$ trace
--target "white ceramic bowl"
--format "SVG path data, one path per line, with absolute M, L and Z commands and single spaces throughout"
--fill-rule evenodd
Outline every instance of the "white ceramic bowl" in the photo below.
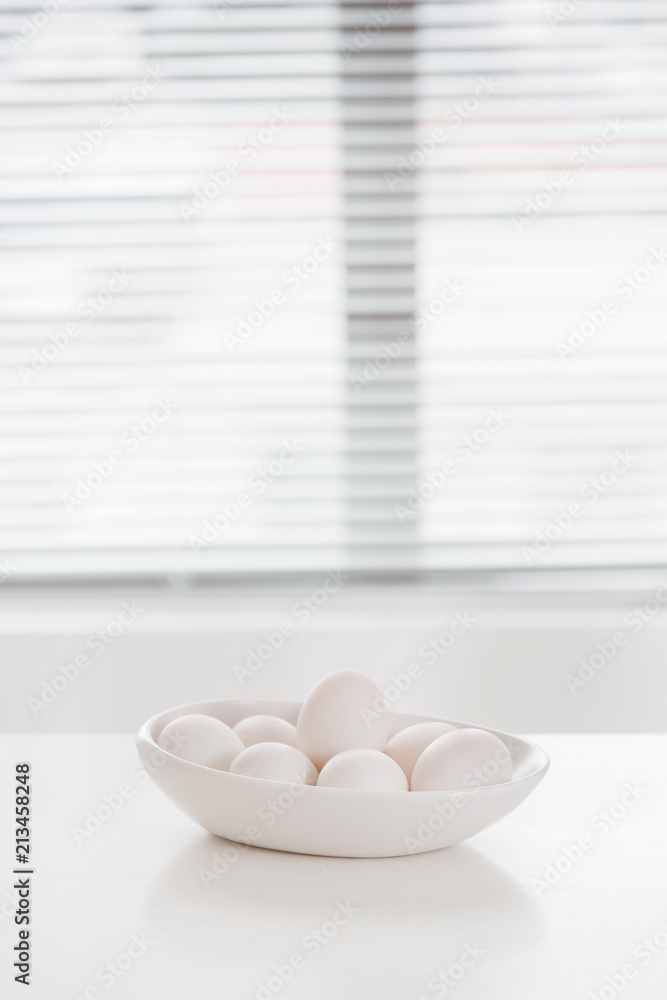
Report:
M 520 805 L 546 774 L 550 762 L 545 752 L 532 743 L 491 729 L 508 747 L 513 757 L 514 773 L 511 782 L 468 789 L 460 792 L 376 792 L 296 785 L 236 775 L 191 763 L 160 749 L 155 741 L 164 726 L 175 717 L 191 713 L 208 714 L 232 726 L 250 714 L 272 714 L 295 724 L 301 704 L 294 702 L 250 701 L 213 701 L 180 706 L 154 716 L 141 727 L 136 740 L 140 760 L 158 787 L 186 814 L 210 832 L 236 842 L 295 853 L 358 858 L 402 856 L 441 848 L 463 841 L 495 823 Z M 472 724 L 404 714 L 390 713 L 391 735 L 409 725 L 425 721 L 444 721 L 461 728 Z

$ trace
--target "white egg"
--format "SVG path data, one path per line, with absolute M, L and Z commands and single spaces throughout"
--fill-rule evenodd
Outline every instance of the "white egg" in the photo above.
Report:
M 296 748 L 298 744 L 296 727 L 282 718 L 269 715 L 253 715 L 243 719 L 233 727 L 235 732 L 240 738 L 246 747 L 262 742 L 274 742 L 283 743 Z
M 416 762 L 426 747 L 436 739 L 449 732 L 454 731 L 455 727 L 443 722 L 425 722 L 410 726 L 396 733 L 389 741 L 384 749 L 384 753 L 396 761 L 410 780 Z
M 201 714 L 189 714 L 177 718 L 168 723 L 161 731 L 157 740 L 158 745 L 164 750 L 190 762 L 221 770 L 227 770 L 234 759 L 244 748 L 242 741 L 232 729 L 221 721 L 210 716 Z
M 335 755 L 324 765 L 317 782 L 317 786 L 372 791 L 408 791 L 408 781 L 403 771 L 397 763 L 380 751 L 366 748 L 358 748 L 343 751 Z
M 418 791 L 461 790 L 507 782 L 512 778 L 513 767 L 510 753 L 506 745 L 497 737 L 483 730 L 467 728 L 445 734 L 428 745 L 415 764 L 411 781 L 411 790 Z
M 258 743 L 244 749 L 233 762 L 229 769 L 230 773 L 250 777 L 292 783 L 315 785 L 318 775 L 316 767 L 301 751 L 284 743 L 276 742 Z
M 301 750 L 320 768 L 334 755 L 348 749 L 363 748 L 382 750 L 387 742 L 389 724 L 384 698 L 374 683 L 362 673 L 351 670 L 342 670 L 327 675 L 313 689 L 304 701 L 297 722 L 298 743 Z

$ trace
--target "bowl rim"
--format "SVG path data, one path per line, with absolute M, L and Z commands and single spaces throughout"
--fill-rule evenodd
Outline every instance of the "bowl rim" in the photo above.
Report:
M 462 789 L 423 791 L 372 791 L 312 785 L 303 785 L 306 794 L 352 795 L 357 797 L 384 796 L 396 797 L 410 795 L 410 801 L 433 801 L 444 796 L 461 795 L 465 796 L 502 794 L 503 790 L 530 782 L 539 782 L 550 768 L 550 758 L 543 748 L 530 740 L 489 727 L 463 721 L 389 711 L 389 717 L 417 719 L 423 722 L 444 722 L 459 728 L 476 728 L 493 734 L 504 740 L 515 741 L 541 756 L 541 762 L 538 767 L 519 777 L 506 782 Z M 264 778 L 260 779 L 236 774 L 188 761 L 160 747 L 152 733 L 157 723 L 164 717 L 177 712 L 181 714 L 207 714 L 201 710 L 206 706 L 235 705 L 271 705 L 285 709 L 298 709 L 304 703 L 299 701 L 282 701 L 271 699 L 215 699 L 187 703 L 162 710 L 145 721 L 136 734 L 135 744 L 139 750 L 142 742 L 149 744 L 157 751 L 184 767 L 212 773 L 243 784 L 262 782 L 277 788 L 290 788 L 294 783 Z M 257 710 L 257 714 L 271 714 Z M 413 721 L 406 725 L 418 724 Z

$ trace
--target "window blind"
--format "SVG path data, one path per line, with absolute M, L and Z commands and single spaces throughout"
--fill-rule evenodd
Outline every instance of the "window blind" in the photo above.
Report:
M 109 0 L 46 0 L 38 6 L 14 2 L 0 14 L 4 43 L 0 348 L 2 354 L 0 551 L 15 580 L 329 571 L 397 573 L 489 568 L 520 569 L 660 564 L 667 553 L 665 441 L 667 355 L 664 347 L 666 71 L 667 11 L 653 1 L 403 3 L 252 2 L 126 4 Z

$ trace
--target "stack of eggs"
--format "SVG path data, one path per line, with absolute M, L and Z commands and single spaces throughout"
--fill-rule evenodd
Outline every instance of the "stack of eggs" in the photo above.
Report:
M 164 727 L 157 741 L 161 748 L 194 763 L 248 777 L 329 787 L 373 791 L 452 791 L 509 781 L 512 776 L 512 760 L 505 743 L 487 731 L 471 728 L 456 728 L 444 722 L 425 722 L 404 728 L 389 739 L 390 721 L 382 695 L 370 679 L 357 671 L 343 670 L 332 673 L 319 682 L 304 701 L 295 726 L 281 718 L 268 715 L 247 716 L 232 728 L 211 716 L 194 714 L 177 717 Z

